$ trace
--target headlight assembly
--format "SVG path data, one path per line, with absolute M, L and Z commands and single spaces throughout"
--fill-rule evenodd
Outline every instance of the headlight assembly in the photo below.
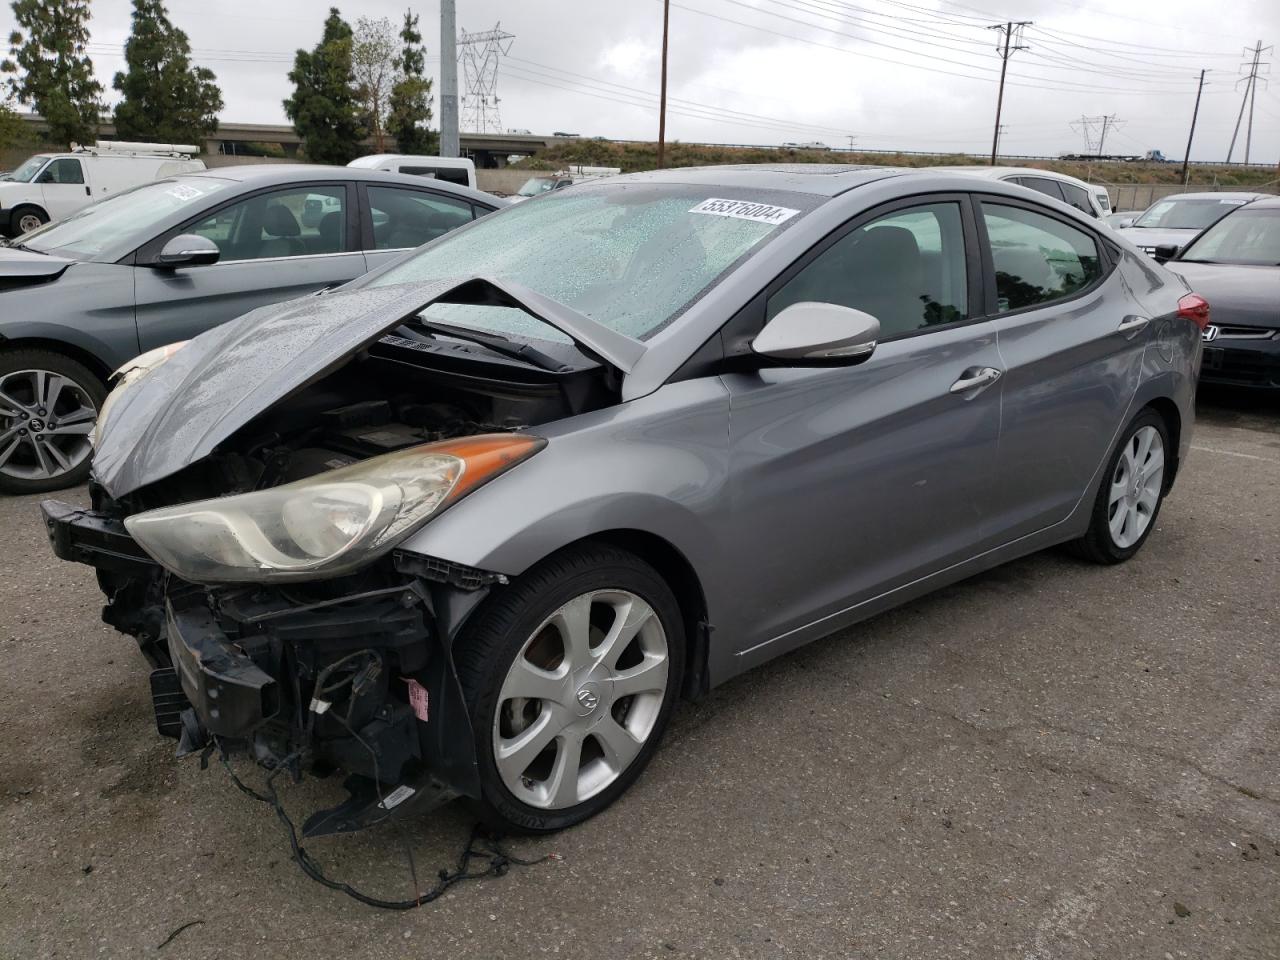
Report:
M 90 439 L 92 446 L 97 447 L 103 425 L 111 408 L 122 393 L 133 383 L 168 360 L 189 341 L 180 341 L 150 350 L 134 358 L 115 371 L 109 379 L 114 385 L 101 407 Z
M 254 582 L 308 579 L 336 576 L 360 567 L 391 548 L 428 519 L 475 488 L 520 463 L 545 446 L 546 440 L 521 434 L 492 434 L 422 445 L 390 453 L 275 488 L 148 511 L 125 519 L 127 530 L 152 558 L 182 578 L 194 582 Z

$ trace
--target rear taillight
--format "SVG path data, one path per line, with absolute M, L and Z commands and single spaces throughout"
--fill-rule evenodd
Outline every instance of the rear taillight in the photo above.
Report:
M 1177 315 L 1192 322 L 1202 331 L 1209 325 L 1210 317 L 1210 308 L 1208 302 L 1202 297 L 1195 293 L 1188 293 L 1180 298 L 1178 304 Z

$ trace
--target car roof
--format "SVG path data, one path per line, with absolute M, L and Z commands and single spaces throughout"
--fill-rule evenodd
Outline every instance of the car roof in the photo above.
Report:
M 422 186 L 429 183 L 431 188 L 483 203 L 495 208 L 505 205 L 503 200 L 490 194 L 444 180 L 417 175 L 393 173 L 371 169 L 313 164 L 247 164 L 217 167 L 206 171 L 182 175 L 210 179 L 219 179 L 243 184 L 246 189 L 256 189 L 263 186 L 280 185 L 319 179 L 324 179 Z
M 1029 167 L 973 165 L 950 165 L 932 168 L 965 173 L 995 179 L 1000 179 L 1006 176 L 1016 175 L 1021 176 L 1039 176 L 1069 181 L 1078 184 L 1083 184 L 1091 189 L 1099 186 L 1090 184 L 1075 177 L 1055 171 Z
M 1268 195 L 1259 195 L 1259 199 L 1257 199 L 1248 205 L 1250 209 L 1262 208 L 1265 209 L 1280 209 L 1280 196 Z
M 612 183 L 620 181 L 691 184 L 791 191 L 826 197 L 832 197 L 862 184 L 909 172 L 899 168 L 866 165 L 802 163 L 792 164 L 769 164 L 765 163 L 672 168 L 607 178 Z
M 1191 192 L 1172 194 L 1155 200 L 1152 205 L 1165 201 L 1186 199 L 1251 200 L 1268 197 L 1268 195 L 1255 192 L 1202 191 L 1204 192 Z

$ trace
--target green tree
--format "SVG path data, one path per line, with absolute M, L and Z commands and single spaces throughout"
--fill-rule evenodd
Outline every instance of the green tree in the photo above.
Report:
M 87 143 L 95 137 L 101 109 L 102 86 L 94 79 L 92 63 L 87 53 L 89 10 L 89 0 L 14 0 L 12 7 L 18 28 L 9 35 L 10 57 L 0 64 L 0 72 L 8 74 L 7 89 L 21 104 L 30 106 L 46 120 L 51 140 L 58 143 Z
M 224 104 L 214 73 L 205 67 L 193 67 L 190 61 L 190 44 L 185 32 L 174 27 L 161 0 L 133 0 L 132 32 L 125 46 L 126 72 L 115 73 L 112 86 L 124 96 L 113 112 L 117 133 L 123 139 L 143 139 L 177 143 L 199 143 L 203 137 L 217 129 L 217 115 Z
M 288 75 L 295 88 L 293 96 L 284 101 L 284 109 L 304 143 L 304 151 L 308 159 L 318 163 L 345 164 L 361 154 L 360 143 L 367 133 L 360 120 L 361 105 L 353 85 L 352 61 L 353 33 L 350 26 L 342 20 L 337 8 L 330 8 L 321 41 L 312 51 L 297 50 L 293 68 Z
M 26 145 L 31 138 L 24 122 L 7 99 L 0 99 L 0 151 Z
M 356 23 L 352 53 L 354 83 L 363 106 L 364 121 L 375 139 L 377 153 L 385 152 L 385 135 L 389 96 L 398 74 L 396 55 L 396 35 L 392 22 L 386 18 L 373 19 L 362 16 Z
M 418 28 L 418 16 L 406 11 L 400 36 L 403 46 L 400 56 L 394 61 L 399 77 L 391 89 L 387 123 L 388 132 L 396 139 L 400 152 L 408 154 L 433 155 L 438 149 L 438 136 L 429 128 L 433 113 L 432 80 L 425 76 L 425 51 Z

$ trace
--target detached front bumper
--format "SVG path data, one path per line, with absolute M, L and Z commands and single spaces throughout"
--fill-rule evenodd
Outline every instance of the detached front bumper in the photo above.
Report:
M 480 795 L 473 732 L 453 662 L 451 644 L 466 616 L 487 592 L 495 577 L 426 558 L 392 555 L 354 579 L 292 585 L 288 592 L 266 585 L 213 587 L 186 583 L 161 568 L 131 539 L 119 518 L 56 501 L 40 505 L 53 552 L 62 559 L 93 565 L 108 597 L 103 619 L 149 642 L 153 666 L 151 685 L 158 732 L 179 739 L 179 755 L 209 748 L 245 752 L 268 770 L 286 769 L 295 775 L 344 770 L 350 798 L 338 807 L 312 815 L 303 829 L 307 836 L 358 829 L 412 808 L 420 810 L 460 795 Z M 158 613 L 137 609 L 148 603 L 157 606 Z M 145 625 L 143 636 L 128 626 Z

